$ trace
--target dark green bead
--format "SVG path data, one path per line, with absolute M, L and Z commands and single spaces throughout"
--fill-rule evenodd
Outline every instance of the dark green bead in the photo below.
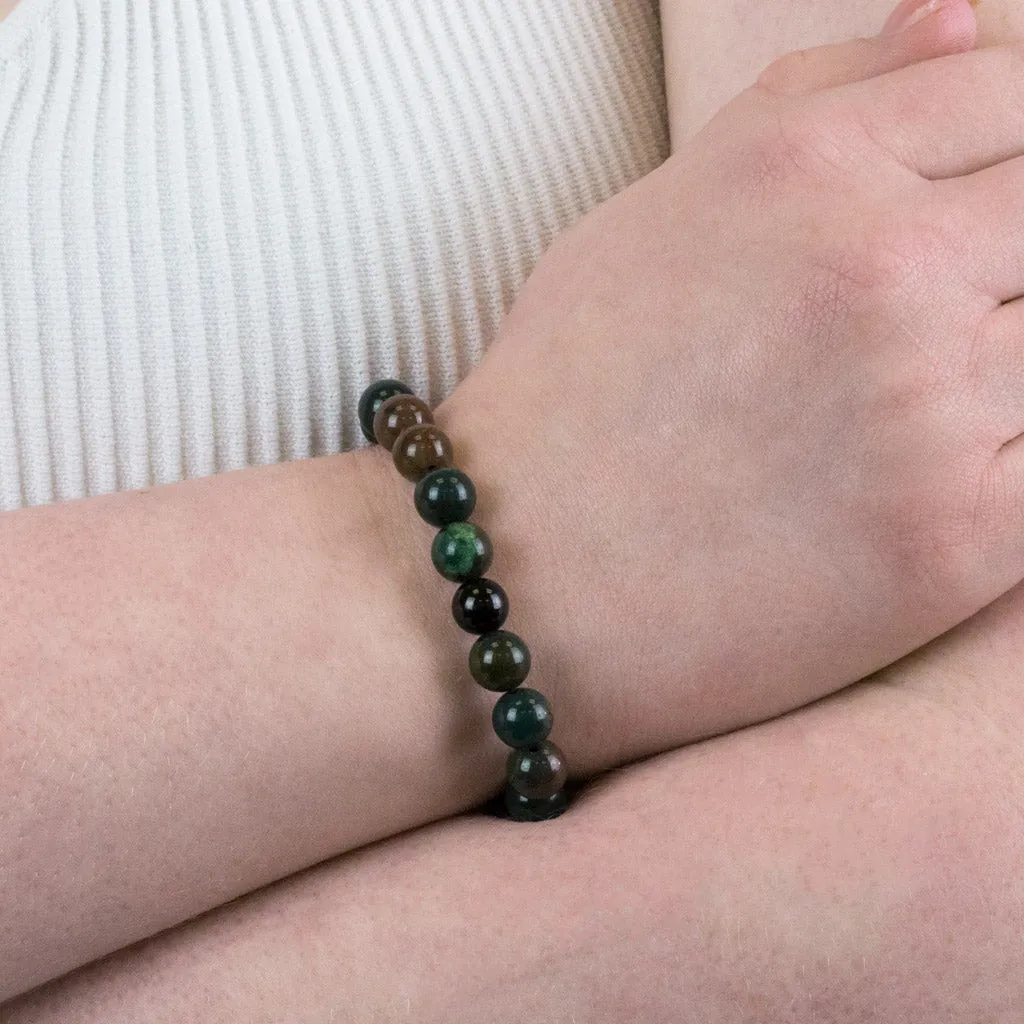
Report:
M 392 397 L 399 394 L 412 394 L 412 390 L 406 385 L 400 381 L 392 379 L 384 379 L 376 382 L 368 387 L 360 397 L 358 405 L 358 416 L 362 432 L 368 441 L 376 444 L 376 439 L 373 432 L 373 421 L 376 414 L 383 402 Z
M 567 777 L 567 768 L 562 751 L 548 739 L 541 743 L 530 747 L 510 751 L 507 761 L 508 784 L 519 793 L 531 799 L 547 799 L 563 787 Z
M 505 789 L 505 805 L 511 820 L 526 822 L 535 822 L 553 819 L 560 816 L 567 808 L 569 802 L 564 788 L 545 799 L 530 799 L 509 786 Z
M 509 607 L 507 595 L 501 586 L 492 580 L 483 578 L 464 582 L 454 594 L 452 601 L 452 614 L 457 625 L 466 632 L 480 634 L 488 633 L 501 628 L 508 615 Z
M 471 523 L 461 522 L 449 524 L 439 531 L 432 544 L 431 555 L 434 566 L 440 574 L 450 581 L 460 582 L 481 577 L 491 565 L 493 549 L 490 539 L 483 529 Z
M 514 748 L 528 747 L 542 743 L 552 731 L 553 719 L 550 704 L 544 695 L 537 690 L 523 687 L 504 694 L 496 703 L 492 712 L 492 723 L 497 736 L 507 745 Z
M 511 632 L 499 630 L 482 636 L 474 642 L 469 655 L 469 667 L 474 680 L 486 689 L 497 692 L 511 691 L 525 681 L 531 669 L 531 657 L 529 649 L 519 636 Z
M 439 527 L 469 519 L 476 505 L 476 491 L 471 479 L 464 473 L 454 468 L 442 468 L 427 474 L 417 483 L 414 494 L 415 507 L 422 518 L 429 524 Z

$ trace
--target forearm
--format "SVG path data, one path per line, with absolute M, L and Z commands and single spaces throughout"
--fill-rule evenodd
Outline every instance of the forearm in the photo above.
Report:
M 923 664 L 886 686 L 868 686 L 775 722 L 611 774 L 558 821 L 528 828 L 474 816 L 445 822 L 347 856 L 120 955 L 4 1009 L 2 1024 L 161 1024 L 165 1021 L 240 1022 L 406 1021 L 595 1024 L 633 1020 L 679 1024 L 784 1024 L 889 1022 L 903 1024 L 1014 1024 L 1024 1011 L 1024 915 L 1019 898 L 1024 835 L 1008 827 L 1006 810 L 1024 799 L 1019 747 L 993 734 L 985 701 L 950 705 L 934 667 Z M 982 636 L 964 663 L 982 671 L 987 644 Z
M 430 530 L 414 521 L 408 487 L 376 451 L 258 469 L 161 488 L 0 516 L 0 614 L 5 636 L 0 691 L 0 999 L 330 855 L 470 806 L 498 788 L 502 765 L 489 729 L 487 696 L 464 677 L 464 645 L 440 601 L 420 599 L 422 585 L 434 572 L 419 550 Z

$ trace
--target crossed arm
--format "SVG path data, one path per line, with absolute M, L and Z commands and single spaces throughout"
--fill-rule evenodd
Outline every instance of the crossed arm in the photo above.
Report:
M 826 1004 L 840 1021 L 881 1004 L 888 1019 L 941 1021 L 969 969 L 980 1000 L 971 1010 L 1009 1021 L 1021 995 L 1011 983 L 1018 960 L 1014 862 L 1020 848 L 1002 816 L 1020 801 L 1013 737 L 989 724 L 1011 717 L 1015 598 L 1009 597 L 959 634 L 877 682 L 788 718 L 605 777 L 571 816 L 536 831 L 466 816 L 351 855 L 120 957 L 4 1012 L 11 1020 L 224 1019 L 297 1019 L 402 1019 L 401 993 L 424 1019 L 495 1020 L 494 993 L 509 1007 L 502 1020 L 595 1018 L 596 1006 L 613 1019 L 751 1019 L 806 1020 Z M 54 750 L 54 765 L 88 763 L 82 743 L 98 751 L 102 772 L 67 790 L 68 770 L 34 781 L 22 799 L 65 807 L 72 825 L 19 838 L 26 878 L 41 847 L 55 868 L 85 851 L 86 896 L 75 918 L 82 880 L 52 875 L 52 889 L 34 884 L 35 900 L 5 916 L 19 986 L 336 852 L 470 806 L 494 790 L 496 758 L 481 700 L 456 706 L 443 691 L 459 653 L 425 609 L 438 604 L 421 574 L 403 536 L 377 517 L 403 497 L 360 456 L 248 473 L 157 492 L 57 513 L 35 532 L 29 513 L 9 518 L 12 577 L 26 579 L 11 612 L 42 624 L 67 615 L 67 593 L 32 595 L 32 580 L 54 574 L 70 545 L 91 633 L 129 629 L 141 642 L 113 675 L 84 660 L 80 685 L 69 687 L 59 638 L 24 628 L 25 661 L 49 655 L 55 708 L 66 691 L 81 694 L 96 677 L 123 683 L 130 698 L 82 730 L 79 704 L 65 712 L 72 745 L 60 753 L 61 724 L 28 718 Z M 164 792 L 176 797 L 152 832 L 138 816 L 131 824 L 132 852 L 105 848 L 90 821 L 112 790 L 96 781 L 124 773 L 121 810 L 152 814 Z M 585 725 L 563 745 L 582 752 L 584 772 L 619 762 L 619 752 Z M 388 678 L 394 715 L 381 714 L 381 693 L 355 689 L 339 709 L 333 682 L 343 661 L 346 677 Z M 244 637 L 220 652 L 166 640 L 201 635 L 211 619 Z M 119 601 L 117 580 L 147 565 L 146 600 Z M 246 552 L 198 542 L 192 524 L 201 521 L 219 538 L 246 531 Z M 137 935 L 124 933 L 125 913 L 95 914 L 120 893 L 132 901 Z M 54 960 L 40 968 L 33 919 L 49 930 Z M 623 951 L 642 940 L 645 956 L 630 962 L 637 984 L 621 985 Z M 399 632 L 385 649 L 361 646 L 383 620 Z M 957 681 L 963 672 L 992 682 L 963 699 Z M 239 762 L 231 732 L 264 739 Z M 478 956 L 491 945 L 522 944 L 521 958 Z M 947 991 L 935 990 L 935 962 L 953 956 Z M 303 751 L 282 760 L 280 737 L 303 736 Z M 279 699 L 281 663 L 297 681 L 289 701 Z M 201 606 L 186 599 L 198 578 L 212 578 Z M 937 922 L 957 945 L 931 946 Z M 113 539 L 129 518 L 139 523 L 137 536 Z M 904 973 L 882 993 L 895 955 Z M 350 602 L 334 591 L 340 579 L 359 591 Z M 338 492 L 367 496 L 339 511 Z M 353 534 L 377 538 L 368 547 L 344 543 Z M 439 931 L 440 958 L 425 948 Z M 205 721 L 174 711 L 199 707 Z M 338 817 L 323 821 L 337 793 Z M 234 811 L 258 807 L 259 821 Z M 235 679 L 250 681 L 240 702 Z M 195 771 L 197 791 L 180 786 Z M 352 965 L 340 983 L 336 964 Z M 610 897 L 595 910 L 594 891 Z

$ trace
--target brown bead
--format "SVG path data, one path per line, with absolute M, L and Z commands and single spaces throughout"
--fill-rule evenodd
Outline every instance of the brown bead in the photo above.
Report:
M 395 466 L 404 477 L 415 482 L 432 470 L 452 466 L 453 452 L 450 440 L 442 430 L 433 424 L 408 427 L 395 441 L 392 450 Z
M 409 427 L 434 423 L 431 409 L 422 399 L 414 395 L 399 394 L 387 399 L 380 407 L 373 419 L 373 432 L 378 444 L 390 452 L 398 436 Z

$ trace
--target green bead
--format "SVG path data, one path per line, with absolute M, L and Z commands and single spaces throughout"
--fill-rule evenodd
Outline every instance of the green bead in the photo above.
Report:
M 530 799 L 509 786 L 505 791 L 505 805 L 510 818 L 522 822 L 536 822 L 548 820 L 558 817 L 567 809 L 568 799 L 565 790 L 561 789 L 548 798 L 542 799 Z
M 442 468 L 430 472 L 417 483 L 414 494 L 415 507 L 422 518 L 433 526 L 442 527 L 452 523 L 469 520 L 475 507 L 476 491 L 471 479 L 464 473 L 454 468 Z
M 514 748 L 528 747 L 539 744 L 547 738 L 551 731 L 553 723 L 551 707 L 545 696 L 537 690 L 523 687 L 504 694 L 496 703 L 492 712 L 492 723 L 497 736 L 507 745 Z
M 529 649 L 519 636 L 511 632 L 500 630 L 485 634 L 477 639 L 470 650 L 469 659 L 470 671 L 475 681 L 486 689 L 497 692 L 513 690 L 527 679 L 531 666 L 531 657 Z
M 471 523 L 461 522 L 449 524 L 439 531 L 432 544 L 431 555 L 433 563 L 438 572 L 448 580 L 460 582 L 481 577 L 491 564 L 493 549 L 490 539 L 483 529 Z
M 376 439 L 373 432 L 373 423 L 375 415 L 384 401 L 398 394 L 412 394 L 411 389 L 401 381 L 390 379 L 378 381 L 366 388 L 359 400 L 357 409 L 361 430 L 368 441 L 376 443 Z
M 510 751 L 507 761 L 508 784 L 519 793 L 531 799 L 545 799 L 554 795 L 566 783 L 567 769 L 563 752 L 552 741 L 546 740 L 541 743 L 530 747 Z

